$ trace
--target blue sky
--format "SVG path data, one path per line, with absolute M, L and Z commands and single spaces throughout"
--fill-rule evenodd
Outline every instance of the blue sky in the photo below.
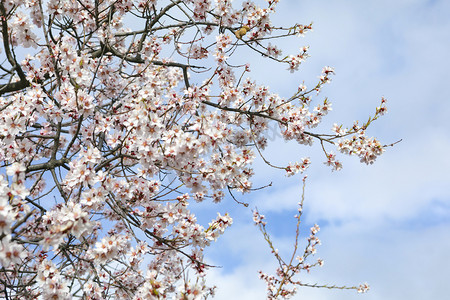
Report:
M 328 131 L 334 121 L 350 125 L 356 118 L 364 122 L 373 112 L 383 95 L 388 101 L 388 114 L 373 124 L 367 134 L 380 138 L 386 145 L 403 138 L 402 142 L 391 148 L 372 166 L 362 165 L 356 157 L 341 157 L 345 167 L 340 172 L 332 172 L 323 163 L 323 155 L 318 144 L 310 148 L 277 140 L 264 152 L 269 161 L 279 165 L 309 155 L 314 162 L 307 173 L 304 228 L 306 233 L 311 224 L 317 223 L 322 227 L 318 237 L 323 241 L 316 256 L 325 259 L 325 265 L 302 277 L 306 282 L 351 285 L 367 282 L 372 286 L 368 294 L 360 295 L 353 291 L 344 291 L 302 288 L 294 299 L 410 299 L 446 299 L 448 295 L 448 279 L 450 275 L 450 186 L 449 129 L 450 109 L 448 91 L 450 81 L 448 77 L 450 45 L 450 1 L 401 0 L 393 1 L 380 0 L 360 1 L 355 0 L 283 1 L 278 5 L 278 23 L 314 23 L 314 30 L 304 38 L 280 45 L 294 53 L 303 45 L 309 45 L 311 56 L 297 73 L 291 74 L 282 67 L 276 68 L 269 63 L 251 61 L 252 76 L 260 83 L 269 85 L 272 90 L 287 98 L 302 80 L 313 82 L 325 65 L 333 66 L 337 72 L 332 81 L 321 93 L 333 102 L 333 110 L 324 121 L 322 132 Z M 207 279 L 218 286 L 216 299 L 265 299 L 265 286 L 257 277 L 257 271 L 274 272 L 276 264 L 256 227 L 252 225 L 250 210 L 229 201 L 220 205 L 205 205 L 199 212 L 218 210 L 230 212 L 236 221 L 228 232 L 207 252 L 209 261 L 224 267 L 212 271 Z M 287 178 L 280 172 L 256 161 L 255 186 L 273 182 L 273 187 L 238 198 L 268 216 L 270 232 L 281 252 L 292 249 L 295 226 L 294 214 L 301 192 L 301 177 Z

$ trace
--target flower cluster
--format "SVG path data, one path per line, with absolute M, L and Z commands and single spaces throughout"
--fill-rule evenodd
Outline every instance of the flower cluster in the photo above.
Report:
M 297 162 L 290 164 L 286 167 L 286 175 L 288 176 L 292 176 L 299 172 L 303 173 L 309 166 L 311 163 L 310 159 L 308 158 L 303 158 L 301 163 Z
M 69 285 L 61 275 L 59 270 L 52 261 L 44 258 L 38 266 L 38 270 L 36 280 L 41 290 L 41 296 L 46 299 L 71 299 Z
M 91 251 L 87 253 L 87 256 L 99 263 L 104 263 L 113 259 L 127 251 L 129 247 L 129 241 L 127 236 L 121 235 L 109 235 L 100 241 L 95 244 L 95 248 L 91 249 Z
M 334 171 L 340 171 L 338 170 L 342 169 L 342 163 L 336 159 L 336 155 L 334 153 L 330 152 L 328 153 L 327 154 L 327 161 L 324 162 L 325 165 L 332 167 L 333 172 Z
M 30 24 L 28 16 L 23 13 L 19 12 L 14 17 L 11 23 L 11 30 L 13 30 L 10 36 L 12 37 L 11 43 L 16 46 L 19 45 L 22 47 L 27 48 L 32 47 L 36 48 L 39 40 L 37 36 L 33 30 L 33 25 Z
M 309 56 L 309 54 L 307 54 L 308 48 L 309 47 L 304 47 L 300 49 L 300 53 L 296 55 L 290 55 L 286 58 L 286 62 L 287 60 L 289 66 L 288 68 L 292 74 L 295 71 L 297 71 L 301 63 L 305 61 Z M 326 81 L 322 80 L 322 78 L 321 77 L 321 82 L 326 83 Z
M 89 214 L 83 210 L 80 204 L 76 204 L 70 201 L 66 204 L 57 205 L 57 208 L 50 211 L 43 216 L 44 232 L 42 242 L 45 250 L 46 249 L 51 246 L 57 248 L 63 241 L 65 237 L 72 235 L 78 239 L 87 233 L 90 232 L 94 225 L 90 218 Z
M 24 172 L 24 166 L 19 163 L 15 163 L 7 168 L 7 174 L 13 177 L 13 182 L 10 186 L 2 175 L 0 175 L 0 264 L 5 268 L 10 268 L 14 270 L 23 263 L 24 259 L 28 257 L 28 253 L 26 249 L 13 238 L 13 228 L 22 222 L 20 219 L 21 212 L 30 210 L 23 201 L 22 198 L 28 195 L 28 191 L 23 184 Z
M 367 164 L 372 164 L 376 159 L 380 155 L 385 151 L 381 143 L 377 139 L 373 138 L 368 138 L 363 135 L 355 135 L 348 139 L 343 139 L 338 142 L 338 150 L 346 154 L 350 154 L 359 156 L 361 161 Z

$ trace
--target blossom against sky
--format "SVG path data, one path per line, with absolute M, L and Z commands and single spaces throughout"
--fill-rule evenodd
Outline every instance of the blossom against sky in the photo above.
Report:
M 370 166 L 361 165 L 356 157 L 341 157 L 344 166 L 341 171 L 332 173 L 329 168 L 323 165 L 324 157 L 318 144 L 310 149 L 280 140 L 268 147 L 264 154 L 269 161 L 280 164 L 309 155 L 313 163 L 307 172 L 304 230 L 306 235 L 310 224 L 318 223 L 321 227 L 318 237 L 323 241 L 316 256 L 325 260 L 323 269 L 316 269 L 304 277 L 306 282 L 354 285 L 367 281 L 372 287 L 368 294 L 359 295 L 352 291 L 341 291 L 301 288 L 295 299 L 443 299 L 447 297 L 446 282 L 450 276 L 450 238 L 448 234 L 450 227 L 450 185 L 448 152 L 450 140 L 448 119 L 450 115 L 447 71 L 450 63 L 447 57 L 450 52 L 450 20 L 447 16 L 450 6 L 447 1 L 410 0 L 406 1 L 282 1 L 278 8 L 279 21 L 313 22 L 313 30 L 295 44 L 283 45 L 293 52 L 308 44 L 311 56 L 294 75 L 283 69 L 272 69 L 269 64 L 251 64 L 252 75 L 261 83 L 268 84 L 272 90 L 286 97 L 301 80 L 314 80 L 324 66 L 334 66 L 336 75 L 321 94 L 330 98 L 334 109 L 324 120 L 323 132 L 329 130 L 335 122 L 365 121 L 373 113 L 381 97 L 387 97 L 388 114 L 379 119 L 368 131 L 368 135 L 378 136 L 386 145 L 403 139 Z M 213 271 L 209 278 L 219 287 L 216 299 L 261 299 L 265 296 L 264 285 L 256 276 L 259 269 L 269 273 L 276 268 L 276 261 L 271 255 L 256 227 L 251 224 L 251 212 L 233 204 L 226 208 L 235 219 L 233 226 L 209 253 L 210 260 L 225 267 Z M 292 249 L 296 221 L 293 217 L 301 192 L 301 177 L 286 178 L 282 172 L 270 169 L 262 163 L 256 166 L 257 184 L 261 186 L 273 182 L 273 186 L 243 199 L 268 217 L 268 224 L 280 251 Z

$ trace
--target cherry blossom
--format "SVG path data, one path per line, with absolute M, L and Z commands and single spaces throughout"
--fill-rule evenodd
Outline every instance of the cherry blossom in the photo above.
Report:
M 284 27 L 271 23 L 279 0 L 236 4 L 226 0 L 157 1 L 153 0 L 78 0 L 26 0 L 0 2 L 1 52 L 3 57 L 0 84 L 0 297 L 11 299 L 199 299 L 213 295 L 215 288 L 208 286 L 206 275 L 211 266 L 204 258 L 204 253 L 233 223 L 232 216 L 223 210 L 210 217 L 211 222 L 204 224 L 197 219 L 194 202 L 219 202 L 230 199 L 245 208 L 250 204 L 240 201 L 241 195 L 262 188 L 253 184 L 253 163 L 258 158 L 289 176 L 305 172 L 312 162 L 306 153 L 292 158 L 292 163 L 281 165 L 267 161 L 264 151 L 273 132 L 283 139 L 305 145 L 320 143 L 326 164 L 336 171 L 342 168 L 338 155 L 356 155 L 363 163 L 372 164 L 387 148 L 376 138 L 365 135 L 370 125 L 387 111 L 385 98 L 366 123 L 355 122 L 352 126 L 334 125 L 331 132 L 320 133 L 317 128 L 332 109 L 332 102 L 320 94 L 335 72 L 333 68 L 326 66 L 310 88 L 301 79 L 288 95 L 278 95 L 276 90 L 252 79 L 248 55 L 253 52 L 263 62 L 270 60 L 295 73 L 309 56 L 309 46 L 302 46 L 297 53 L 285 53 L 277 41 L 282 38 L 296 39 L 312 30 L 312 24 L 294 24 Z M 298 285 L 288 277 L 291 287 L 285 288 L 281 282 L 290 272 L 309 269 L 324 262 L 320 259 L 309 262 L 320 242 L 317 237 L 318 227 L 314 226 L 308 239 L 308 246 L 295 265 L 282 265 L 273 276 L 261 273 L 260 277 L 268 283 L 269 296 L 287 297 L 295 293 Z M 268 241 L 265 217 L 255 211 L 253 218 Z M 274 247 L 268 243 L 275 257 L 282 259 Z M 363 284 L 358 290 L 366 291 L 368 287 Z M 301 208 L 297 217 L 300 223 Z

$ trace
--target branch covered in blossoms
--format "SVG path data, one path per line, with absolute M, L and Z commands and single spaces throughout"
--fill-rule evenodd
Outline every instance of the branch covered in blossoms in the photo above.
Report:
M 383 100 L 374 117 L 361 126 L 356 123 L 350 130 L 336 125 L 331 134 L 316 133 L 314 129 L 331 109 L 329 99 L 315 101 L 315 97 L 331 79 L 333 68 L 325 67 L 315 86 L 308 88 L 302 84 L 288 97 L 282 97 L 249 78 L 250 68 L 242 53 L 249 51 L 285 66 L 292 73 L 308 58 L 308 47 L 301 47 L 298 53 L 284 55 L 275 41 L 302 36 L 312 29 L 312 24 L 296 24 L 286 27 L 274 26 L 271 20 L 279 0 L 269 0 L 260 5 L 250 1 L 234 6 L 229 0 L 133 0 L 6 0 L 0 2 L 1 57 L 0 80 L 0 295 L 6 299 L 165 299 L 198 299 L 214 294 L 214 287 L 207 287 L 204 276 L 210 266 L 203 258 L 204 252 L 232 223 L 232 217 L 225 212 L 218 213 L 209 224 L 200 224 L 188 205 L 193 201 L 222 201 L 228 193 L 252 191 L 253 161 L 258 154 L 268 165 L 285 171 L 288 176 L 305 171 L 311 162 L 307 156 L 285 166 L 272 165 L 263 156 L 269 125 L 276 124 L 283 138 L 307 145 L 317 141 L 322 145 L 327 164 L 336 170 L 341 167 L 334 154 L 324 146 L 336 147 L 342 153 L 359 156 L 362 162 L 371 164 L 385 149 L 377 140 L 364 135 L 368 126 L 386 111 Z

